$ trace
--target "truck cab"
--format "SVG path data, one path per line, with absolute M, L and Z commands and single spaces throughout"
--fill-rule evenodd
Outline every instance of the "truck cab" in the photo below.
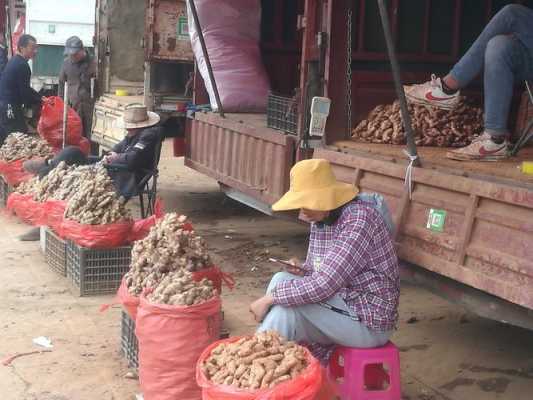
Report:
M 131 104 L 144 104 L 150 110 L 158 113 L 161 117 L 166 136 L 183 137 L 184 133 L 186 104 L 192 99 L 192 92 L 187 90 L 187 84 L 192 76 L 194 65 L 187 27 L 186 1 L 156 0 L 96 0 L 96 52 L 98 63 L 99 98 L 95 105 L 92 140 L 100 145 L 101 150 L 108 150 L 123 138 L 124 134 L 123 130 L 117 127 L 117 122 L 122 116 L 125 107 Z

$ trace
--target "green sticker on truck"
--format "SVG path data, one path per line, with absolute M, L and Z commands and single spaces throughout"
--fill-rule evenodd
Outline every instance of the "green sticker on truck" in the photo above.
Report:
M 177 39 L 180 40 L 189 40 L 188 20 L 186 16 L 180 16 L 178 17 L 177 28 Z
M 443 232 L 447 213 L 445 210 L 434 209 L 430 209 L 427 224 L 427 229 L 437 232 Z

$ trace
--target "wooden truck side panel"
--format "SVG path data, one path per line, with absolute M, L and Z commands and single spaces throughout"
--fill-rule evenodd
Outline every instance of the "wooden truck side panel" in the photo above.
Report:
M 326 149 L 316 149 L 314 157 L 328 159 L 333 165 L 338 179 L 358 185 L 362 190 L 384 194 L 399 229 L 396 239 L 400 258 L 435 272 L 525 307 L 533 309 L 533 209 L 533 190 L 469 177 L 463 177 L 435 170 L 416 168 L 413 174 L 414 188 L 411 201 L 404 187 L 406 164 L 373 159 Z M 426 227 L 430 209 L 444 209 L 447 213 L 443 232 L 434 232 Z
M 294 162 L 295 137 L 282 135 L 273 130 L 254 126 L 254 118 L 265 118 L 261 115 L 251 114 L 227 114 L 225 119 L 213 113 L 197 113 L 194 120 L 188 121 L 191 128 L 187 130 L 186 141 L 187 146 L 185 164 L 190 167 L 214 178 L 218 181 L 262 202 L 271 204 L 283 195 L 289 184 L 289 171 Z

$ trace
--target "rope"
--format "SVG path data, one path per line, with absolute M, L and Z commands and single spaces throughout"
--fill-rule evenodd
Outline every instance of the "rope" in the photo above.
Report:
M 418 158 L 418 155 L 412 155 L 408 153 L 408 151 L 404 149 L 405 150 L 403 150 L 405 154 L 409 159 L 410 160 L 406 170 L 405 179 L 405 186 L 407 186 L 409 194 L 409 198 L 411 201 L 412 197 L 412 185 L 413 187 L 412 178 L 414 164 Z

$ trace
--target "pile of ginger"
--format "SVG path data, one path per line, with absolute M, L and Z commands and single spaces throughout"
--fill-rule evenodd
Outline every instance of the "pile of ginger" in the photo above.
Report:
M 305 349 L 294 342 L 287 341 L 274 331 L 258 333 L 251 337 L 244 337 L 233 343 L 222 343 L 213 349 L 210 355 L 201 367 L 204 374 L 213 383 L 232 386 L 241 389 L 249 389 L 253 390 L 271 388 L 285 381 L 293 379 L 302 373 L 308 365 Z

